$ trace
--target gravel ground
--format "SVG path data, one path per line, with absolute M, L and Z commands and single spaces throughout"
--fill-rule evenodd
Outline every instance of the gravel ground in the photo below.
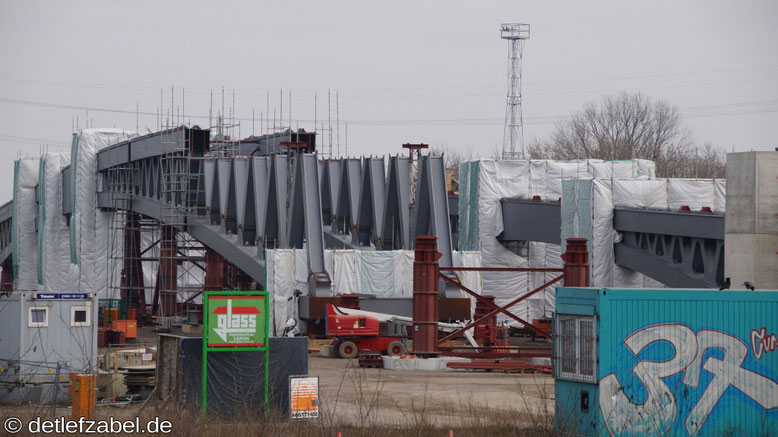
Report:
M 355 361 L 310 355 L 309 360 L 309 375 L 319 375 L 323 412 L 332 416 L 333 420 L 360 425 L 373 423 L 378 424 L 412 423 L 421 420 L 436 426 L 464 424 L 487 419 L 491 420 L 496 416 L 523 416 L 529 422 L 541 417 L 553 416 L 553 379 L 550 375 L 538 374 L 507 374 L 502 372 L 444 371 L 404 371 L 367 368 L 359 368 Z

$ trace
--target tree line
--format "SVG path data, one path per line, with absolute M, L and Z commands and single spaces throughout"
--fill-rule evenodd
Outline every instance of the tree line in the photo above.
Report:
M 677 106 L 665 100 L 654 100 L 641 93 L 621 93 L 613 95 L 606 95 L 599 100 L 586 103 L 582 109 L 575 112 L 566 120 L 557 124 L 548 138 L 534 141 L 527 147 L 526 156 L 531 159 L 554 159 L 559 160 L 592 159 L 616 160 L 637 158 L 655 161 L 657 177 L 686 178 L 726 178 L 726 152 L 710 143 L 701 144 L 695 141 L 689 129 L 684 125 Z M 456 177 L 460 162 L 474 158 L 473 151 L 463 152 L 445 145 L 439 145 L 432 148 L 433 153 L 444 154 L 447 169 Z M 495 148 L 492 158 L 501 158 L 500 148 Z

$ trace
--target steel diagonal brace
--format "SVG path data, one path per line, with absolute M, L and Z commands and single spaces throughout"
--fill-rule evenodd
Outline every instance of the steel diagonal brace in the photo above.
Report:
M 439 274 L 443 280 L 450 283 L 475 297 L 480 301 L 496 308 L 486 315 L 455 331 L 439 340 L 439 344 L 450 339 L 475 326 L 483 321 L 492 317 L 501 312 L 518 321 L 545 338 L 548 334 L 530 323 L 507 311 L 507 309 L 539 292 L 549 286 L 563 279 L 565 275 L 561 275 L 525 294 L 505 305 L 501 307 L 485 300 L 481 300 L 482 298 L 474 292 L 461 285 L 456 283 L 443 275 Z

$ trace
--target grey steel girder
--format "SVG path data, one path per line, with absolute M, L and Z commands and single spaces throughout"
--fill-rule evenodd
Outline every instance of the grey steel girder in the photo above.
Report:
M 433 235 L 437 237 L 438 250 L 441 254 L 440 265 L 449 266 L 453 265 L 453 259 L 449 216 L 444 163 L 442 156 L 423 156 L 421 164 L 420 174 L 416 189 L 416 197 L 414 202 L 413 221 L 414 228 L 412 232 L 413 238 L 420 235 Z M 440 279 L 439 288 L 442 297 L 446 297 L 446 283 Z
M 658 210 L 616 209 L 614 213 L 614 228 L 621 232 L 634 232 L 658 234 L 666 234 L 711 239 L 724 240 L 725 232 L 725 222 L 724 215 L 718 214 L 712 214 Z
M 256 225 L 254 204 L 255 204 L 254 186 L 252 178 L 252 171 L 251 158 L 247 157 L 235 157 L 233 163 L 233 176 L 235 183 L 236 215 L 238 240 L 243 245 L 255 245 L 256 239 L 255 227 Z
M 614 245 L 615 263 L 644 274 L 671 287 L 716 287 L 722 282 L 724 274 L 724 216 L 717 214 L 691 213 L 672 211 L 636 209 L 614 209 L 613 228 L 621 234 L 621 241 Z M 501 241 L 538 241 L 560 245 L 560 205 L 556 203 L 537 202 L 511 199 L 501 199 L 504 231 L 497 238 Z
M 267 188 L 267 208 L 265 212 L 265 219 L 264 232 L 257 237 L 261 239 L 261 247 L 266 248 L 287 248 L 287 212 L 286 208 L 287 202 L 287 175 L 288 171 L 287 162 L 287 157 L 284 155 L 273 155 L 270 159 L 270 171 Z
M 561 244 L 560 232 L 561 228 L 560 203 L 554 203 L 503 198 L 501 204 L 503 223 L 503 230 L 496 238 L 501 241 L 535 241 L 556 244 Z
M 219 193 L 220 221 L 222 231 L 231 234 L 236 234 L 237 230 L 236 191 L 232 168 L 233 164 L 233 158 L 220 158 L 217 163 L 217 176 Z
M 385 201 L 386 179 L 383 158 L 372 157 L 366 158 L 362 176 L 362 180 L 356 219 L 352 228 L 352 243 L 363 246 L 369 246 L 376 243 L 380 235 L 381 223 Z
M 359 159 L 344 159 L 342 166 L 342 175 L 340 181 L 340 191 L 337 198 L 337 205 L 336 212 L 332 222 L 332 234 L 350 234 L 357 215 L 359 202 L 360 188 L 362 181 L 362 165 Z
M 615 260 L 617 264 L 638 271 L 671 287 L 682 287 L 691 288 L 698 287 L 713 288 L 718 286 L 724 281 L 724 215 L 662 211 L 616 209 L 614 213 L 614 228 L 623 235 L 620 242 L 614 245 Z
M 250 183 L 253 184 L 254 203 L 255 237 L 254 243 L 257 245 L 257 252 L 260 257 L 264 257 L 264 245 L 262 244 L 265 235 L 267 215 L 266 214 L 268 203 L 268 192 L 270 173 L 270 158 L 266 156 L 256 156 L 252 158 L 251 169 L 251 179 Z M 248 217 L 245 221 L 249 222 L 251 221 Z
M 324 229 L 323 233 L 324 235 L 325 248 L 329 249 L 360 250 L 373 250 L 373 247 L 360 246 L 353 243 L 350 235 L 346 234 L 335 234 L 330 230 Z
M 208 247 L 221 255 L 257 282 L 260 286 L 265 287 L 265 261 L 258 256 L 253 248 L 244 246 L 237 243 L 234 238 L 220 232 L 220 227 L 208 224 L 208 221 L 203 217 L 194 216 L 188 218 L 186 230 L 190 235 Z
M 319 189 L 318 164 L 317 156 L 313 154 L 301 154 L 296 157 L 295 174 L 289 204 L 289 212 L 287 229 L 289 246 L 295 248 L 306 248 L 309 272 L 308 277 L 310 294 L 316 296 L 330 296 L 330 279 L 325 269 L 324 260 L 324 240 L 321 216 L 321 205 Z
M 335 207 L 338 202 L 338 196 L 340 192 L 340 182 L 342 175 L 342 160 L 329 159 L 320 162 L 322 170 L 320 177 L 321 182 L 322 220 L 324 226 L 331 226 L 335 215 Z
M 381 235 L 376 248 L 384 249 L 410 249 L 409 226 L 409 194 L 410 172 L 409 159 L 405 157 L 394 156 L 390 157 L 389 176 L 386 188 L 386 204 L 382 220 Z
M 215 225 L 220 223 L 220 207 L 218 182 L 217 173 L 217 158 L 207 158 L 204 163 L 205 197 L 206 213 L 209 218 L 210 223 Z M 147 171 L 144 178 L 152 191 L 150 195 L 152 195 L 155 188 L 153 181 L 155 175 L 155 171 Z

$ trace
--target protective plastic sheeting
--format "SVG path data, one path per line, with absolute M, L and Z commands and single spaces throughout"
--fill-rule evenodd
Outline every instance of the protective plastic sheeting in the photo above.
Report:
M 667 189 L 668 183 L 668 179 L 642 180 L 629 180 L 615 179 L 613 182 L 613 203 L 615 208 L 651 208 L 666 209 L 668 206 L 668 193 Z
M 116 143 L 130 139 L 137 134 L 119 129 L 98 128 L 100 129 L 87 129 L 75 134 L 71 154 L 71 200 L 70 240 L 71 264 L 69 273 L 68 290 L 74 292 L 95 292 L 100 297 L 107 297 L 109 273 L 108 241 L 110 226 L 109 213 L 96 209 L 98 181 L 96 170 L 97 151 Z
M 267 287 L 270 297 L 272 335 L 282 335 L 285 324 L 291 317 L 298 321 L 295 331 L 300 332 L 301 322 L 297 313 L 297 303 L 294 293 L 296 285 L 295 271 L 296 263 L 295 249 L 275 249 L 266 251 L 266 261 Z
M 500 199 L 506 198 L 531 199 L 536 195 L 545 201 L 555 201 L 568 197 L 568 208 L 562 210 L 562 237 L 580 236 L 596 242 L 591 233 L 606 236 L 611 243 L 610 248 L 590 246 L 590 252 L 611 263 L 608 268 L 603 267 L 602 278 L 610 278 L 613 257 L 612 250 L 613 233 L 612 225 L 605 225 L 608 215 L 612 218 L 612 204 L 609 184 L 597 187 L 599 194 L 596 205 L 592 196 L 592 176 L 605 177 L 626 177 L 638 179 L 647 179 L 654 176 L 655 168 L 654 162 L 642 160 L 611 161 L 593 160 L 561 161 L 545 160 L 492 160 L 484 159 L 460 164 L 460 182 L 460 247 L 469 250 L 482 249 L 483 265 L 498 267 L 560 267 L 562 247 L 536 242 L 512 244 L 510 251 L 496 239 L 504 228 Z M 537 273 L 533 274 L 485 272 L 483 276 L 483 290 L 495 296 L 496 304 L 505 304 L 553 278 L 553 274 Z M 554 289 L 547 289 L 532 298 L 544 302 L 536 304 L 535 308 L 543 308 L 544 314 L 553 311 Z M 528 317 L 530 303 L 525 300 L 512 309 L 521 317 Z M 567 181 L 577 181 L 573 186 L 565 187 Z M 594 217 L 601 218 L 595 226 Z M 576 183 L 583 180 L 590 180 L 584 184 Z M 593 208 L 601 208 L 596 215 Z M 584 196 L 577 196 L 580 189 Z
M 698 211 L 703 207 L 714 209 L 715 205 L 715 185 L 713 179 L 668 179 L 668 205 L 671 210 L 678 210 L 683 206 L 687 206 L 693 211 Z
M 42 174 L 39 175 L 39 186 L 43 187 L 43 195 L 39 202 L 39 228 L 38 241 L 39 245 L 38 258 L 38 279 L 42 290 L 46 292 L 60 292 L 67 289 L 67 277 L 65 273 L 69 268 L 69 233 L 66 219 L 62 214 L 62 188 L 61 171 L 69 162 L 69 157 L 61 154 L 46 153 L 41 161 L 46 164 L 41 166 Z
M 714 179 L 714 212 L 720 213 L 724 213 L 726 210 L 726 179 Z
M 12 224 L 12 252 L 15 282 L 14 290 L 38 290 L 37 269 L 38 255 L 36 223 L 38 214 L 38 205 L 36 201 L 36 187 L 39 177 L 40 163 L 38 158 L 23 158 L 15 162 L 14 175 L 14 198 Z

